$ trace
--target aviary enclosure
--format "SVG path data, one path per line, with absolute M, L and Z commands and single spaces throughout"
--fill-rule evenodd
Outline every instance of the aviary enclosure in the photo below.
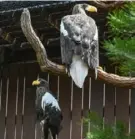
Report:
M 77 88 L 69 77 L 62 75 L 45 72 L 42 72 L 37 61 L 35 53 L 22 32 L 20 24 L 20 17 L 24 8 L 28 8 L 30 12 L 33 28 L 45 47 L 49 58 L 55 62 L 61 63 L 60 56 L 59 35 L 59 26 L 61 17 L 71 13 L 72 7 L 77 3 L 83 3 L 81 2 L 7 2 L 0 2 L 0 60 L 1 64 L 0 79 L 0 139 L 39 139 L 41 130 L 39 124 L 36 123 L 35 118 L 35 90 L 32 86 L 32 81 L 39 77 L 46 78 L 49 82 L 51 90 L 57 94 L 63 113 L 64 119 L 62 123 L 63 127 L 59 137 L 61 139 L 74 139 L 83 138 L 88 129 L 84 127 L 81 120 L 83 116 L 85 116 L 87 111 L 94 111 L 103 117 L 104 122 L 113 123 L 117 120 L 121 120 L 125 122 L 129 130 L 129 132 L 135 128 L 135 94 L 134 89 L 116 87 L 110 84 L 105 84 L 105 82 L 100 80 L 95 80 L 88 76 L 82 89 Z M 99 12 L 93 17 L 96 21 L 99 28 L 100 42 L 107 37 L 106 33 L 107 29 L 106 24 L 106 16 L 108 12 L 108 9 L 99 6 Z M 100 61 L 101 65 L 105 70 L 106 72 L 115 73 L 115 69 L 111 67 L 108 59 L 103 55 L 104 51 L 101 46 L 100 51 Z M 93 4 L 92 2 L 86 2 Z

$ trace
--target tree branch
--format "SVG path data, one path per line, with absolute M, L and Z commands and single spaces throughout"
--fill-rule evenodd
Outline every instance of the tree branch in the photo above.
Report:
M 120 87 L 131 88 L 135 88 L 135 78 L 131 77 L 129 77 L 119 76 L 114 74 L 108 73 L 100 69 L 98 69 L 98 79 L 104 81 L 106 83 L 107 83 Z
M 22 30 L 28 41 L 29 42 L 36 53 L 38 64 L 39 62 L 40 67 L 43 72 L 47 71 L 59 74 L 66 74 L 66 69 L 64 65 L 60 65 L 53 62 L 48 59 L 46 50 L 45 49 L 42 43 L 39 38 L 34 31 L 32 26 L 31 23 L 30 14 L 28 9 L 24 9 L 24 10 L 21 16 L 21 26 Z M 98 69 L 98 79 L 104 81 L 106 83 L 112 84 L 116 86 L 122 87 L 135 88 L 135 78 L 124 77 L 113 74 L 108 73 L 100 69 Z
M 29 42 L 36 53 L 37 59 L 38 62 L 42 71 L 47 71 L 47 70 L 57 73 L 61 73 L 61 74 L 65 73 L 65 67 L 63 65 L 59 65 L 49 60 L 47 56 L 47 53 L 42 43 L 39 38 L 36 34 L 31 24 L 31 20 L 29 11 L 26 7 L 23 11 L 22 15 L 21 16 L 21 27 L 24 34 L 28 41 Z
M 115 8 L 122 6 L 124 3 L 125 5 L 125 1 L 118 1 L 120 0 L 114 1 L 104 1 L 96 0 L 91 1 L 95 4 L 97 5 L 95 6 L 99 6 L 98 7 L 106 9 Z

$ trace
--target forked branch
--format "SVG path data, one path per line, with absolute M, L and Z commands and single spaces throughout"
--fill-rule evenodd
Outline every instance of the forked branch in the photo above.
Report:
M 66 69 L 64 65 L 60 65 L 53 62 L 48 59 L 46 50 L 39 38 L 34 31 L 32 25 L 31 26 L 31 21 L 30 14 L 28 9 L 24 9 L 24 10 L 21 16 L 21 26 L 22 30 L 28 41 L 29 42 L 36 53 L 38 64 L 39 62 L 40 67 L 43 72 L 47 71 L 59 74 L 66 74 Z M 105 83 L 109 83 L 114 85 L 117 86 L 122 87 L 135 88 L 135 78 L 131 78 L 119 76 L 114 74 L 110 74 L 100 69 L 98 69 L 98 78 L 99 80 L 103 80 Z

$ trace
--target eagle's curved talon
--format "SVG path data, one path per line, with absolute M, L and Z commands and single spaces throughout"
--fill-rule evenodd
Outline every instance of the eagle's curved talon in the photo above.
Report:
M 102 70 L 104 69 L 100 66 L 99 65 L 98 69 Z
M 68 73 L 68 69 L 66 67 L 66 73 Z
M 68 75 L 70 78 L 70 73 L 68 71 Z

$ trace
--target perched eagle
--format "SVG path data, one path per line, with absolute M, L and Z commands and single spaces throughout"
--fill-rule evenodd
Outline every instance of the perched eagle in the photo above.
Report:
M 36 92 L 36 102 L 35 100 L 36 105 L 37 121 L 41 122 L 41 123 L 43 127 L 44 135 L 44 139 L 48 139 L 49 132 L 50 130 L 53 138 L 54 139 L 56 139 L 56 135 L 57 137 L 62 127 L 61 126 L 61 122 L 63 118 L 62 113 L 60 107 L 56 98 L 49 89 L 49 85 L 47 81 L 43 79 L 40 78 L 35 81 L 33 81 L 32 85 L 37 87 Z
M 90 17 L 86 15 L 85 10 L 91 12 L 97 12 L 97 8 L 93 6 L 86 4 L 78 4 L 73 7 L 72 15 L 68 15 L 63 17 L 61 21 L 60 28 L 60 35 L 61 51 L 62 63 L 66 64 L 68 74 L 71 75 L 72 78 L 75 83 L 78 87 L 82 88 L 85 79 L 88 74 L 88 68 L 90 68 L 95 71 L 95 80 L 97 77 L 97 69 L 99 65 L 98 35 L 98 30 L 95 21 Z

